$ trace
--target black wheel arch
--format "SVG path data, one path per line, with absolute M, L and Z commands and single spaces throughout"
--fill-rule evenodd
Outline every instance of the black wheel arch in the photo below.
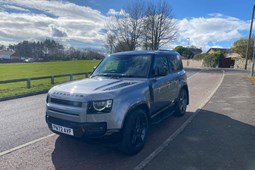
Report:
M 187 93 L 188 100 L 187 101 L 187 106 L 189 103 L 189 89 L 186 81 L 181 81 L 179 82 L 180 84 L 179 92 L 178 95 L 183 88 Z
M 150 122 L 150 115 L 149 108 L 147 104 L 148 103 L 141 101 L 143 102 L 139 102 L 134 104 L 130 107 L 125 115 L 124 121 L 122 123 L 121 129 L 122 129 L 127 119 L 127 118 L 130 114 L 131 113 L 135 110 L 140 109 L 144 111 L 146 113 L 149 124 Z
M 184 89 L 187 93 L 187 106 L 189 103 L 189 90 L 187 85 L 184 85 L 184 87 L 183 85 L 181 89 Z

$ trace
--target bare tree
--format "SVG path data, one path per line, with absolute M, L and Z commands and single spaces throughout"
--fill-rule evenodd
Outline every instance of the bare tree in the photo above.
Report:
M 128 45 L 127 46 L 126 42 L 118 42 L 115 47 L 115 52 L 128 51 L 130 51 L 130 49 Z
M 161 2 L 156 4 L 154 3 L 149 3 L 146 10 L 144 20 L 143 26 L 144 26 L 143 36 L 143 40 L 144 42 L 143 47 L 146 49 L 157 50 L 161 45 L 165 44 L 174 39 L 177 33 L 176 25 L 172 16 L 172 10 L 169 4 L 165 1 L 161 1 Z
M 113 33 L 108 33 L 106 39 L 106 48 L 110 51 L 108 52 L 113 53 L 115 50 L 116 39 L 115 35 L 111 34 Z
M 144 8 L 144 4 L 140 1 L 134 1 L 134 3 L 130 4 L 126 9 L 124 13 L 114 15 L 112 19 L 114 20 L 111 23 L 107 25 L 108 29 L 112 35 L 116 38 L 117 43 L 119 47 L 123 46 L 123 50 L 121 51 L 128 50 L 135 50 L 138 45 L 138 40 L 142 34 L 143 24 Z

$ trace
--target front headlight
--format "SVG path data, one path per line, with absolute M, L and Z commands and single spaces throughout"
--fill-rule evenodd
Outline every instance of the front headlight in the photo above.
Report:
M 111 99 L 107 100 L 93 101 L 90 101 L 88 104 L 88 114 L 93 113 L 109 113 L 111 110 L 113 102 L 113 100 L 109 100 Z

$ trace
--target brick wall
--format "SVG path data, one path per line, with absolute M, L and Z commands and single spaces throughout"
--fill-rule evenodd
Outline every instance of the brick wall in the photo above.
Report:
M 244 69 L 245 63 L 245 59 L 236 59 L 235 61 L 234 68 L 237 69 Z M 251 62 L 252 64 L 251 60 L 248 60 L 247 69 L 247 70 L 251 70 Z

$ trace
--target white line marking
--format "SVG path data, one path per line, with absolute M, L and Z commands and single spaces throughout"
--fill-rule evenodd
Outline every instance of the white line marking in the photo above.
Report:
M 29 145 L 36 143 L 40 141 L 56 135 L 57 134 L 52 134 L 45 136 L 35 140 L 29 142 L 22 145 L 20 145 L 11 149 L 1 152 L 0 155 L 1 156 L 8 154 L 12 152 L 20 149 Z
M 182 125 L 181 127 L 180 127 L 170 136 L 154 151 L 139 164 L 132 170 L 140 170 L 142 169 L 150 162 L 161 152 L 166 148 L 173 139 L 185 129 L 185 128 L 192 120 L 201 110 L 209 101 L 218 89 L 222 83 L 224 79 L 225 74 L 223 69 L 223 74 L 221 79 L 218 85 L 217 86 L 208 97 L 204 101 L 198 108 L 195 113 L 188 118 Z

